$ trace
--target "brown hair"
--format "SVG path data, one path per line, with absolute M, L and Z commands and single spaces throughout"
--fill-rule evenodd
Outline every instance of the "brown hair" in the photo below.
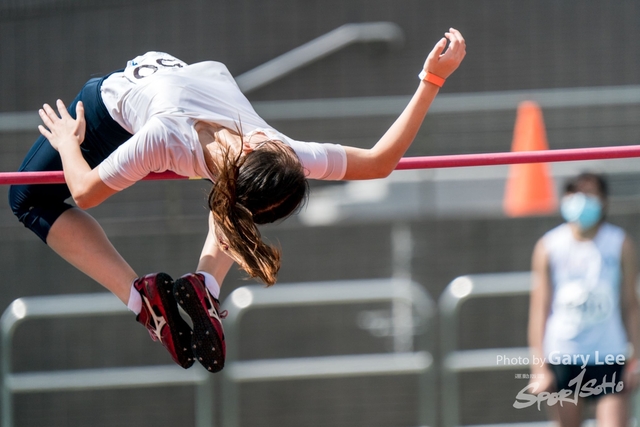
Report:
M 602 198 L 606 200 L 608 198 L 609 192 L 608 184 L 604 176 L 600 174 L 589 172 L 584 172 L 575 177 L 571 179 L 565 183 L 565 193 L 574 193 L 579 192 L 582 186 L 586 183 L 591 182 L 595 183 Z
M 308 184 L 301 164 L 292 149 L 279 143 L 268 141 L 259 148 L 245 155 L 232 155 L 228 149 L 225 150 L 222 165 L 218 165 L 218 176 L 209 195 L 208 201 L 217 230 L 224 236 L 229 250 L 235 257 L 240 266 L 249 276 L 258 278 L 269 286 L 275 284 L 280 266 L 281 255 L 279 249 L 264 243 L 257 225 L 269 223 L 288 217 L 300 207 L 306 199 L 308 191 Z

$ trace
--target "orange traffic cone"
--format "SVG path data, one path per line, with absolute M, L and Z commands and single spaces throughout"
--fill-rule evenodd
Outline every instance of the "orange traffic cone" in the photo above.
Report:
M 533 163 L 531 164 L 514 164 L 510 166 L 503 203 L 503 207 L 505 214 L 511 217 L 516 217 L 540 214 L 549 214 L 555 212 L 557 208 L 557 201 L 554 182 L 547 163 Z M 523 151 L 548 150 L 548 145 L 542 112 L 538 104 L 531 101 L 524 101 L 518 107 L 512 146 L 512 151 Z

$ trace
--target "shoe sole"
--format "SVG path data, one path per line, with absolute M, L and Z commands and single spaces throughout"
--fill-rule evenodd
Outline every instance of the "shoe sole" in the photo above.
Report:
M 164 317 L 174 342 L 175 351 L 180 366 L 186 369 L 194 365 L 195 359 L 191 350 L 191 343 L 193 332 L 189 326 L 182 318 L 180 314 L 175 300 L 172 295 L 173 289 L 173 280 L 170 276 L 163 273 L 158 273 L 156 282 L 158 289 L 161 302 L 166 314 Z
M 191 348 L 197 360 L 210 372 L 218 372 L 224 368 L 224 358 L 219 356 L 222 349 L 222 343 L 215 328 L 211 323 L 211 319 L 206 308 L 199 299 L 197 292 L 193 284 L 189 280 L 180 278 L 174 282 L 174 292 L 175 298 L 178 303 L 191 318 L 193 325 L 193 336 L 191 342 Z

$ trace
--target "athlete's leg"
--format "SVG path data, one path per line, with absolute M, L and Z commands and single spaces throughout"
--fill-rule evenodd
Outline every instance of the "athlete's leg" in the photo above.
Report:
M 64 201 L 71 196 L 66 185 L 43 185 L 17 185 L 10 188 L 9 201 L 13 211 L 20 221 L 66 260 L 114 293 L 126 304 L 129 298 L 131 284 L 137 275 L 116 251 L 97 222 L 85 212 L 73 208 Z M 61 170 L 62 166 L 59 155 L 44 137 L 40 137 L 29 152 L 19 170 L 24 171 L 38 171 Z
M 226 311 L 221 311 L 219 301 L 220 285 L 234 261 L 223 251 L 215 234 L 215 225 L 210 214 L 209 221 L 209 232 L 203 248 L 196 273 L 189 273 L 176 280 L 173 288 L 174 292 L 174 297 L 186 313 L 190 316 L 193 326 L 193 337 L 191 343 L 191 347 L 197 360 L 210 372 L 217 372 L 224 367 L 226 355 L 226 347 L 222 322 L 226 315 Z
M 115 249 L 96 220 L 87 213 L 64 202 L 71 196 L 68 187 L 63 185 L 19 185 L 10 187 L 9 200 L 13 212 L 26 227 L 30 229 L 64 259 L 108 289 L 137 314 L 136 320 L 146 327 L 154 340 L 159 340 L 176 362 L 185 369 L 194 363 L 191 347 L 191 329 L 181 317 L 173 296 L 173 280 L 164 273 L 151 274 L 139 278 L 130 266 Z M 91 79 L 68 108 L 70 115 L 75 118 L 75 106 L 81 99 L 85 107 L 86 131 L 82 149 L 83 155 L 91 167 L 95 167 L 131 136 L 110 117 L 101 99 L 100 90 L 101 79 Z M 40 137 L 29 152 L 19 171 L 51 171 L 62 170 L 62 163 L 59 154 L 44 137 Z
M 133 310 L 137 315 L 136 320 L 145 326 L 153 339 L 159 341 L 169 352 L 176 363 L 186 369 L 194 363 L 193 352 L 191 346 L 192 331 L 188 324 L 181 318 L 173 294 L 173 282 L 170 276 L 163 273 L 151 274 L 140 278 L 114 248 L 101 227 L 95 219 L 80 209 L 72 208 L 63 212 L 52 225 L 47 236 L 47 244 L 67 261 L 108 289 Z M 138 303 L 135 310 L 129 301 L 130 296 L 136 297 Z
M 86 212 L 72 207 L 64 202 L 70 195 L 66 185 L 21 185 L 10 187 L 9 198 L 11 208 L 20 221 L 67 261 L 111 291 L 133 311 L 137 314 L 136 320 L 145 326 L 154 340 L 159 340 L 171 355 L 174 361 L 184 368 L 190 367 L 194 361 L 191 349 L 191 329 L 180 316 L 173 294 L 173 281 L 168 275 L 160 273 L 137 278 L 136 274 L 115 249 L 98 223 Z M 46 139 L 41 138 L 36 143 L 21 166 L 20 171 L 55 170 L 63 169 L 59 156 Z
M 583 398 L 576 398 L 576 404 L 568 402 L 561 403 L 557 402 L 553 405 L 548 407 L 548 411 L 551 418 L 561 427 L 581 427 L 582 419 Z M 557 391 L 561 393 L 567 390 L 574 390 L 568 384 L 581 373 L 581 367 L 573 365 L 555 365 L 549 364 L 548 367 L 552 372 L 554 379 L 554 385 L 552 391 Z
M 94 218 L 80 209 L 72 208 L 62 213 L 54 223 L 48 234 L 46 242 L 52 249 L 68 262 L 112 292 L 127 305 L 132 283 L 138 276 L 112 245 L 102 228 Z
M 88 213 L 72 208 L 64 201 L 70 197 L 70 193 L 66 185 L 20 185 L 11 187 L 9 199 L 14 214 L 41 239 L 66 260 L 114 293 L 118 298 L 127 303 L 129 298 L 132 281 L 138 276 L 115 249 L 98 223 Z M 83 155 L 92 167 L 95 167 L 131 135 L 112 120 L 101 99 L 100 88 L 102 79 L 92 79 L 87 83 L 69 106 L 68 111 L 75 118 L 75 107 L 81 99 L 85 105 L 86 131 L 82 146 Z M 49 171 L 62 170 L 62 163 L 59 154 L 44 137 L 40 137 L 28 153 L 19 170 L 24 171 Z
M 582 423 L 582 405 L 579 400 L 577 405 L 570 403 L 565 403 L 561 405 L 557 403 L 549 409 L 553 418 L 558 424 L 561 427 L 580 427 Z
M 626 427 L 629 423 L 629 403 L 630 393 L 616 393 L 603 396 L 598 400 L 596 408 L 596 421 L 599 426 L 614 427 Z

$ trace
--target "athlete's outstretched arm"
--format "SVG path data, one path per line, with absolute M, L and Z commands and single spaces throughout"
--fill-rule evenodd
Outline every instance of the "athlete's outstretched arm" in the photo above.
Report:
M 83 157 L 80 148 L 85 136 L 85 125 L 83 102 L 78 102 L 76 108 L 76 120 L 71 117 L 62 101 L 58 99 L 57 104 L 59 115 L 46 103 L 39 111 L 40 116 L 44 124 L 38 127 L 40 132 L 60 154 L 62 161 L 65 180 L 73 198 L 78 207 L 86 209 L 96 206 L 109 197 L 117 192 L 109 187 L 100 179 L 97 168 L 92 169 Z
M 347 170 L 343 179 L 348 180 L 384 178 L 392 172 L 415 138 L 431 104 L 438 92 L 439 87 L 423 80 L 408 105 L 395 122 L 372 149 L 361 149 L 353 147 L 345 147 L 347 158 Z M 424 70 L 446 79 L 457 69 L 465 55 L 465 43 L 464 39 L 458 30 L 451 28 L 435 46 L 429 55 L 424 65 Z M 450 43 L 445 52 L 448 38 Z

